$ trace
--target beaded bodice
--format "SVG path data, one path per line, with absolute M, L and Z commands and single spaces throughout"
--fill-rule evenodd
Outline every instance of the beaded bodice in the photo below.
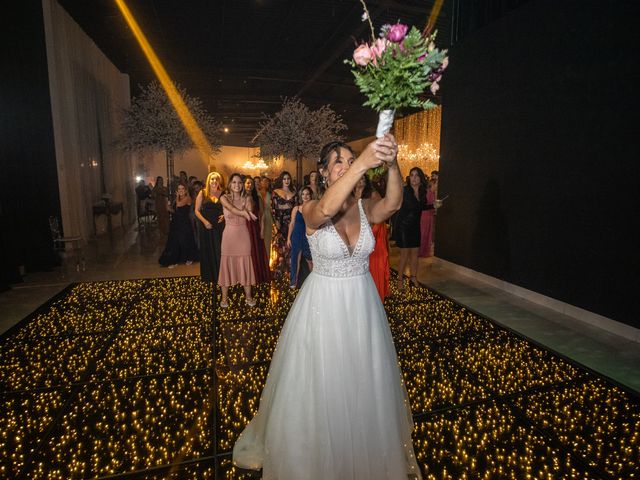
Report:
M 342 239 L 331 221 L 317 230 L 311 235 L 307 236 L 313 260 L 313 272 L 324 276 L 337 277 L 350 277 L 365 274 L 369 269 L 369 256 L 375 247 L 375 240 L 360 200 L 358 200 L 358 204 L 360 219 L 360 233 L 352 252 Z

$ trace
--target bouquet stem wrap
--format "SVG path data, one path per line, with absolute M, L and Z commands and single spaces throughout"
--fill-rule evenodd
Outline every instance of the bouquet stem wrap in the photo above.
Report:
M 379 114 L 379 118 L 376 133 L 376 137 L 380 138 L 390 131 L 393 124 L 394 119 L 395 111 L 394 109 L 388 109 L 382 110 Z

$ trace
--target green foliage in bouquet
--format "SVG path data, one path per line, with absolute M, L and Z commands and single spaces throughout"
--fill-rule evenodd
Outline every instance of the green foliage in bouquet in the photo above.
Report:
M 447 51 L 435 48 L 434 41 L 436 33 L 426 38 L 413 26 L 406 35 L 402 35 L 402 29 L 407 29 L 405 25 L 397 24 L 383 27 L 382 37 L 377 39 L 372 45 L 364 43 L 356 48 L 352 59 L 348 59 L 344 62 L 351 65 L 356 84 L 367 99 L 363 106 L 369 106 L 378 111 L 390 109 L 395 110 L 403 107 L 432 108 L 435 104 L 428 99 L 419 98 L 430 86 L 433 94 L 438 89 L 437 84 L 447 63 Z
M 354 59 L 344 60 L 353 67 L 352 71 L 357 86 L 367 99 L 363 106 L 369 106 L 378 111 L 408 107 L 414 107 L 426 109 L 433 107 L 434 103 L 428 99 L 419 98 L 436 80 L 437 76 L 433 75 L 441 68 L 448 52 L 433 47 L 433 35 L 426 40 L 415 26 L 411 28 L 400 44 L 383 38 L 376 40 L 372 46 L 363 43 L 354 54 Z M 367 47 L 371 53 L 367 62 Z

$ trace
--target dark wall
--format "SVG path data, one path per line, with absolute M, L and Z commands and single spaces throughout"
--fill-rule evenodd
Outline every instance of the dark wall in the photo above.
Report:
M 23 265 L 30 271 L 49 268 L 54 264 L 51 238 L 48 225 L 48 215 L 60 215 L 59 198 L 48 79 L 42 6 L 41 1 L 27 0 L 13 4 L 11 12 L 2 16 L 1 27 L 2 50 L 1 57 L 2 73 L 0 80 L 0 283 L 14 280 L 17 265 Z
M 608 317 L 640 328 L 636 288 L 640 285 L 639 191 L 640 175 L 638 148 L 638 85 L 637 50 L 639 43 L 636 24 L 640 11 L 637 2 L 568 0 L 562 1 L 530 1 L 495 22 L 469 34 L 450 50 L 451 64 L 442 83 L 443 109 L 439 196 L 451 195 L 437 216 L 436 256 Z

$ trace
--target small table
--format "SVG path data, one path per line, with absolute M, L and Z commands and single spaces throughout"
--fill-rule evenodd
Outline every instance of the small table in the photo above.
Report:
M 106 215 L 107 219 L 107 229 L 111 237 L 112 234 L 112 224 L 111 217 L 112 215 L 120 213 L 121 219 L 121 225 L 124 229 L 123 211 L 124 212 L 123 206 L 123 202 L 110 202 L 105 201 L 93 205 L 93 216 L 94 236 L 97 236 L 96 221 L 95 223 L 96 216 L 102 215 Z

